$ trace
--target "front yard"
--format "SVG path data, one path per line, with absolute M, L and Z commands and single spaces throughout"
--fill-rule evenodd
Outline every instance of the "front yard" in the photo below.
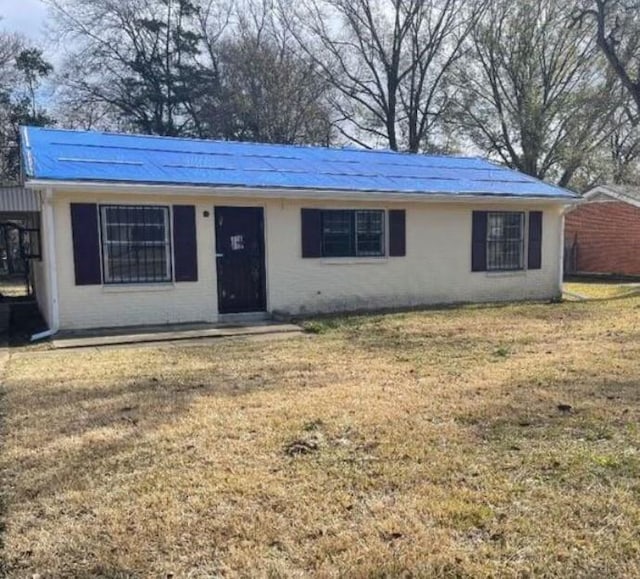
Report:
M 497 307 L 473 307 L 382 316 L 355 317 L 309 323 L 310 335 L 285 341 L 235 341 L 197 346 L 128 348 L 69 352 L 17 351 L 9 361 L 2 400 L 2 453 L 0 457 L 4 571 L 11 576 L 198 577 L 219 575 L 272 576 L 386 576 L 407 573 L 426 576 L 640 576 L 640 295 L 615 299 Z

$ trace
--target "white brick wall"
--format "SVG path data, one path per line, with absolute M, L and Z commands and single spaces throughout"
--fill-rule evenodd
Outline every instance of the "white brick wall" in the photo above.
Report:
M 268 292 L 270 309 L 300 313 L 312 311 L 330 311 L 472 301 L 491 301 L 551 298 L 559 294 L 559 275 L 561 211 L 559 207 L 519 206 L 516 210 L 544 209 L 543 234 L 543 270 L 500 274 L 471 271 L 472 209 L 505 210 L 505 205 L 418 204 L 375 204 L 290 202 L 268 206 Z M 317 207 L 336 208 L 359 206 L 374 208 L 406 208 L 407 257 L 356 259 L 302 259 L 300 241 L 301 234 L 300 211 L 301 207 Z
M 508 274 L 471 273 L 471 213 L 473 209 L 504 210 L 505 204 L 381 203 L 275 200 L 176 196 L 65 194 L 57 193 L 54 201 L 57 242 L 60 325 L 63 329 L 205 321 L 217 321 L 217 287 L 215 265 L 214 205 L 257 205 L 265 208 L 267 288 L 267 309 L 298 313 L 471 301 L 483 301 L 551 298 L 559 294 L 561 208 L 556 205 L 517 205 L 517 210 L 544 209 L 543 236 L 543 270 Z M 75 286 L 69 204 L 73 201 L 103 203 L 195 204 L 196 208 L 199 282 L 118 287 Z M 301 259 L 300 211 L 302 207 L 349 208 L 404 208 L 407 212 L 407 256 L 395 258 L 341 259 Z
M 192 322 L 214 322 L 217 318 L 217 288 L 215 274 L 212 202 L 200 199 L 181 199 L 175 203 L 196 205 L 196 216 L 198 255 L 198 281 L 185 283 L 147 284 L 120 286 L 75 286 L 70 210 L 70 202 L 124 203 L 168 205 L 174 200 L 166 197 L 124 196 L 120 194 L 111 196 L 77 195 L 60 197 L 55 200 L 55 215 L 57 238 L 60 317 L 60 328 L 64 329 Z M 211 217 L 205 218 L 202 213 L 208 209 Z

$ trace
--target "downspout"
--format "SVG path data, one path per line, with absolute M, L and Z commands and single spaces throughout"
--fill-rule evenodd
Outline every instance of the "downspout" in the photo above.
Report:
M 31 342 L 47 338 L 56 334 L 59 330 L 59 315 L 58 286 L 56 262 L 55 228 L 53 198 L 53 191 L 50 187 L 46 189 L 46 193 L 43 205 L 43 221 L 45 226 L 46 236 L 46 246 L 47 250 L 45 257 L 47 263 L 46 268 L 46 272 L 49 292 L 48 293 L 50 317 L 49 324 L 49 330 L 35 334 L 31 336 Z

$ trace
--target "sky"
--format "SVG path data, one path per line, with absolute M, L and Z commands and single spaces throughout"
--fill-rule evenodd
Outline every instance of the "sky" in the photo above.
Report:
M 40 40 L 42 36 L 43 27 L 47 16 L 47 7 L 39 0 L 0 0 L 0 28 L 14 32 L 18 32 L 35 41 Z

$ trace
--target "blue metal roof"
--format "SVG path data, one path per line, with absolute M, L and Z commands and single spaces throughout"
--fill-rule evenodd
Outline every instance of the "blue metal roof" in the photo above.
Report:
M 26 178 L 51 181 L 112 182 L 230 187 L 349 191 L 380 193 L 410 193 L 448 195 L 484 195 L 573 199 L 577 196 L 567 190 L 548 184 L 516 171 L 476 158 L 417 155 L 383 150 L 379 151 L 218 141 L 22 127 L 22 151 Z

